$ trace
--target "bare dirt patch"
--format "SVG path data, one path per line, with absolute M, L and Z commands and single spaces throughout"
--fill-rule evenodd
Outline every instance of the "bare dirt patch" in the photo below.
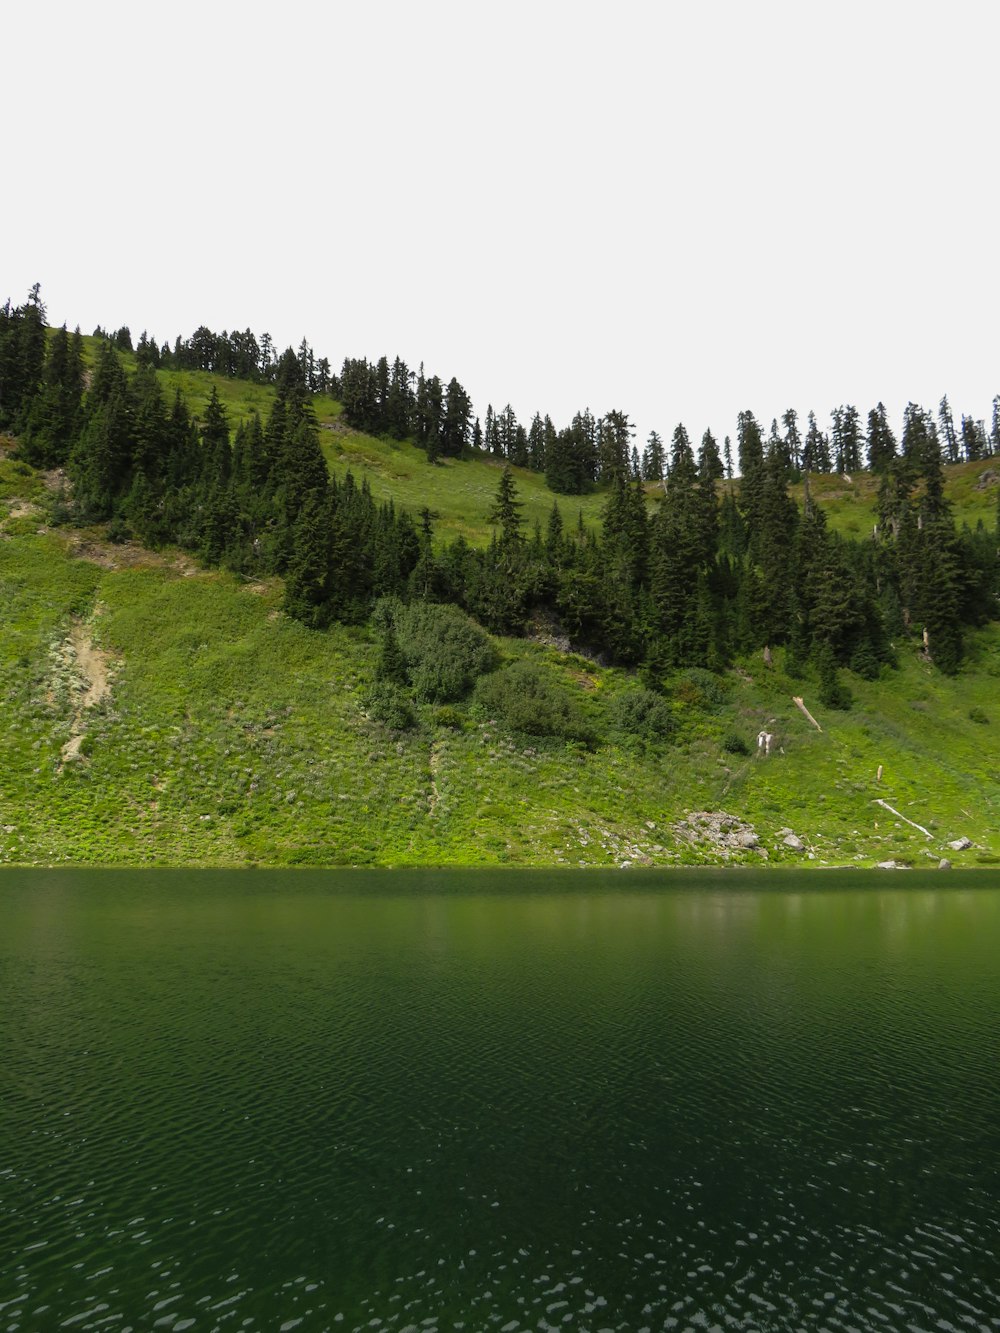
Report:
M 428 764 L 430 776 L 430 794 L 428 804 L 428 815 L 433 817 L 440 800 L 440 794 L 436 779 L 440 768 L 440 742 L 436 741 L 431 745 Z
M 7 516 L 10 519 L 16 519 L 40 517 L 42 513 L 41 509 L 30 501 L 15 499 L 12 503 Z
M 135 542 L 111 543 L 91 533 L 69 535 L 67 542 L 67 552 L 71 558 L 84 560 L 110 571 L 139 568 L 172 569 L 187 578 L 204 572 L 193 559 L 180 552 L 160 552 L 151 550 Z
M 66 639 L 57 650 L 57 668 L 68 677 L 74 696 L 70 738 L 61 749 L 61 766 L 82 759 L 81 747 L 86 735 L 86 714 L 109 697 L 111 691 L 110 656 L 95 644 L 89 626 L 79 620 L 75 620 Z

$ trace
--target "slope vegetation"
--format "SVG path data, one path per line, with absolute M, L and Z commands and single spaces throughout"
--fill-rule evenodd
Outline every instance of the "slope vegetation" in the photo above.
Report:
M 782 658 L 743 660 L 722 677 L 696 670 L 676 674 L 667 693 L 673 735 L 648 740 L 616 730 L 617 704 L 635 681 L 540 640 L 499 640 L 500 661 L 527 659 L 572 698 L 590 738 L 571 741 L 513 733 L 471 700 L 444 708 L 420 704 L 415 728 L 395 733 L 366 715 L 379 644 L 374 630 L 343 627 L 317 634 L 282 614 L 280 583 L 245 583 L 224 572 L 202 570 L 181 553 L 109 544 L 102 532 L 52 526 L 52 494 L 43 475 L 0 455 L 0 862 L 28 864 L 594 865 L 708 863 L 807 865 L 898 863 L 928 866 L 947 856 L 956 866 L 1000 862 L 1000 630 L 995 625 L 971 638 L 969 660 L 954 680 L 941 676 L 907 645 L 899 669 L 872 683 L 852 679 L 855 706 L 847 713 L 820 709 L 813 677 L 786 678 Z M 497 472 L 484 461 L 432 469 L 402 449 L 331 433 L 332 458 L 370 451 L 370 469 L 401 503 L 408 501 L 425 469 L 442 510 L 440 477 L 453 474 L 488 506 Z M 801 695 L 823 730 L 812 727 L 792 698 Z M 473 502 L 456 500 L 456 522 L 466 521 Z M 761 730 L 773 736 L 769 756 L 756 747 Z M 393 459 L 406 460 L 411 475 L 392 474 Z M 958 852 L 947 845 L 962 837 L 972 845 Z M 538 506 L 552 505 L 539 483 Z

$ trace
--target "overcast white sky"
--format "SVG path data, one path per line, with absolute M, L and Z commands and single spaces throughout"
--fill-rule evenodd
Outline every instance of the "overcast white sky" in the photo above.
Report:
M 640 430 L 733 433 L 737 411 L 749 406 L 766 424 L 788 406 L 821 414 L 846 401 L 865 411 L 882 397 L 897 423 L 908 398 L 933 407 L 946 391 L 954 409 L 988 419 L 1000 382 L 997 150 L 1000 7 L 985 0 L 662 2 L 348 3 L 100 3 L 10 4 L 3 17 L 4 183 L 0 222 L 0 295 L 20 300 L 38 279 L 53 322 L 149 330 L 161 341 L 197 327 L 267 329 L 282 347 L 303 337 L 337 366 L 345 355 L 397 355 L 466 384 L 478 412 L 509 401 L 524 421 L 538 408 L 563 425 L 578 407 L 627 410 Z

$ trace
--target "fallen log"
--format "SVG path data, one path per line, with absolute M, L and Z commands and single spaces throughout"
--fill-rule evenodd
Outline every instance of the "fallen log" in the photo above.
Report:
M 907 818 L 881 798 L 875 798 L 874 802 L 887 810 L 895 816 L 922 833 L 928 838 L 932 837 L 931 832 L 922 826 Z
M 822 728 L 806 707 L 802 698 L 797 696 L 793 696 L 793 701 L 806 718 L 818 731 L 822 732 Z

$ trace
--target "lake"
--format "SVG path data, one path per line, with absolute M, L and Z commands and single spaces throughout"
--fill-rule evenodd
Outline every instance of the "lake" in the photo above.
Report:
M 1000 875 L 718 873 L 5 871 L 0 873 L 0 1332 L 18 1330 L 470 1330 L 1000 1330 Z

